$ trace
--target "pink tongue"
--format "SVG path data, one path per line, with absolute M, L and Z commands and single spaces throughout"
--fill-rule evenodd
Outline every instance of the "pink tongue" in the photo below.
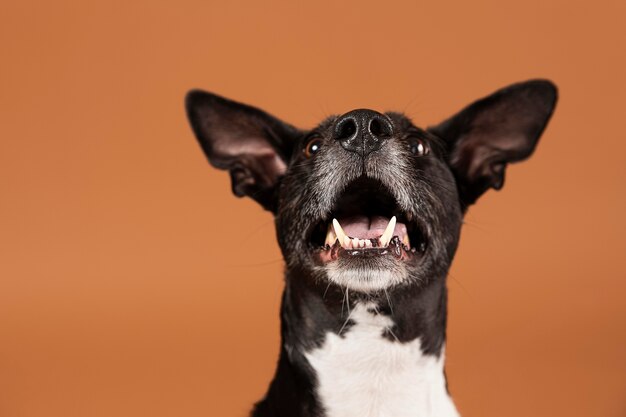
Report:
M 385 217 L 379 216 L 368 217 L 366 216 L 352 216 L 354 217 L 342 218 L 337 219 L 345 232 L 349 237 L 363 239 L 371 239 L 380 237 L 383 233 L 388 224 L 390 219 Z M 407 233 L 406 226 L 402 223 L 397 222 L 394 231 L 393 236 L 398 236 L 401 238 Z

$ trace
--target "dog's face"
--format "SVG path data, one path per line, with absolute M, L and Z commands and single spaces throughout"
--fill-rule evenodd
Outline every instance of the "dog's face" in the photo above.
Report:
M 352 290 L 373 291 L 404 283 L 418 283 L 437 275 L 435 269 L 450 263 L 458 238 L 462 212 L 452 172 L 445 162 L 444 144 L 434 135 L 416 127 L 403 115 L 391 113 L 383 114 L 368 110 L 358 110 L 330 118 L 300 138 L 279 188 L 276 220 L 280 244 L 288 264 L 313 271 L 320 282 L 327 280 Z
M 304 272 L 299 279 L 308 279 L 322 289 L 331 283 L 362 293 L 371 293 L 402 286 L 418 287 L 446 275 L 457 246 L 464 212 L 488 188 L 502 188 L 506 164 L 527 158 L 532 152 L 552 113 L 556 100 L 556 88 L 548 81 L 529 81 L 510 86 L 474 103 L 441 124 L 427 129 L 418 128 L 405 115 L 362 109 L 330 117 L 311 130 L 299 130 L 255 108 L 200 91 L 192 91 L 187 98 L 187 111 L 194 131 L 211 163 L 218 168 L 230 170 L 234 194 L 250 196 L 275 214 L 278 239 L 289 270 Z

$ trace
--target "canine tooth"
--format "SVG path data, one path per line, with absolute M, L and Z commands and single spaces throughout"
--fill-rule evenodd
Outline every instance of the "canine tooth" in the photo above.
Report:
M 349 239 L 337 220 L 335 219 L 334 218 L 332 223 L 335 234 L 341 245 L 345 248 L 349 248 L 349 243 L 346 243 L 346 238 L 349 242 Z
M 394 215 L 390 220 L 384 232 L 380 238 L 379 237 L 381 247 L 387 247 L 392 238 L 396 223 L 396 218 Z
M 410 248 L 410 242 L 408 234 L 406 235 L 404 235 L 402 242 L 404 245 Z

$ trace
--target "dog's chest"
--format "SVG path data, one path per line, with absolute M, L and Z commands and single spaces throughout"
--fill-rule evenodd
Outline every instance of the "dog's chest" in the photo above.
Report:
M 394 324 L 389 317 L 373 313 L 374 305 L 359 304 L 351 311 L 350 318 L 355 324 L 344 331 L 342 336 L 329 332 L 320 348 L 307 352 L 306 356 L 316 374 L 317 380 L 316 392 L 327 417 L 379 417 L 430 416 L 445 417 L 459 416 L 447 392 L 443 370 L 443 353 L 440 358 L 422 353 L 419 339 L 406 343 L 390 340 L 382 334 Z

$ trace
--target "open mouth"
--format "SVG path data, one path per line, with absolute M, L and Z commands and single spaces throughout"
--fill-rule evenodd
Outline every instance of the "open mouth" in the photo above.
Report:
M 388 188 L 379 181 L 367 178 L 360 178 L 349 185 L 337 201 L 330 213 L 329 220 L 321 221 L 315 226 L 311 235 L 311 245 L 321 261 L 325 263 L 341 258 L 352 258 L 390 256 L 407 261 L 419 258 L 426 251 L 427 241 L 423 229 L 410 213 L 403 212 L 398 205 L 396 199 Z

